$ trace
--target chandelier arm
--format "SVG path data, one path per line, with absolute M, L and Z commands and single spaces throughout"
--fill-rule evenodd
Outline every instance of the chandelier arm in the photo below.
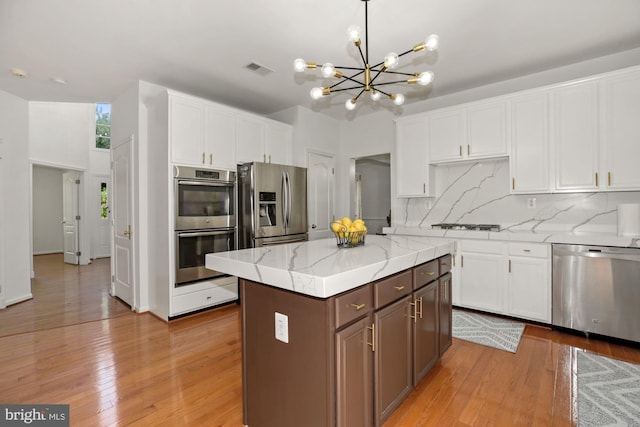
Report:
M 365 41 L 366 57 L 367 58 L 363 57 L 363 62 L 364 60 L 365 68 L 369 63 L 369 53 L 368 32 L 368 0 L 365 0 Z M 362 52 L 361 55 L 362 57 Z
M 373 89 L 382 94 L 386 96 L 391 97 L 391 94 L 381 90 L 376 87 L 373 88 Z
M 408 76 L 416 76 L 417 73 L 408 73 L 404 72 L 392 71 L 385 70 L 384 73 L 387 74 L 403 75 Z
M 357 44 L 358 50 L 360 54 L 361 58 L 363 62 L 363 64 L 367 64 L 366 59 L 364 55 L 360 44 Z
M 407 81 L 405 80 L 396 80 L 398 81 L 385 82 L 377 83 L 375 86 L 389 85 L 393 84 L 397 84 L 402 83 L 407 84 Z
M 357 100 L 365 91 L 365 89 L 362 89 L 357 96 L 353 98 L 356 102 Z
M 333 90 L 332 88 L 331 93 L 350 90 L 356 89 L 360 89 L 364 87 L 364 85 L 359 85 L 361 86 L 355 86 L 346 88 L 342 88 Z
M 356 70 L 361 72 L 357 74 L 359 74 L 363 73 L 365 70 L 365 68 L 361 67 L 350 67 L 338 66 L 334 66 L 335 69 L 348 70 Z

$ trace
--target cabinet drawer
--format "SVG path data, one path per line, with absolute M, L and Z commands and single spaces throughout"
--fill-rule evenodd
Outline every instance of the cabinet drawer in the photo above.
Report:
M 335 298 L 335 317 L 336 329 L 368 313 L 373 307 L 372 303 L 371 286 L 367 285 L 349 292 Z
M 413 268 L 413 289 L 418 289 L 424 285 L 436 279 L 439 275 L 439 260 L 436 259 L 420 265 Z
M 485 254 L 496 254 L 503 255 L 503 242 L 496 241 L 478 240 L 460 240 L 460 250 L 463 252 L 477 252 Z
M 207 289 L 175 296 L 172 298 L 173 306 L 172 315 L 176 315 L 186 313 L 210 306 L 216 305 L 235 300 L 238 298 L 238 287 L 236 283 L 218 286 Z
M 549 244 L 544 244 L 513 242 L 508 242 L 508 251 L 509 255 L 516 256 L 526 256 L 542 258 L 547 258 L 549 255 Z
M 450 272 L 452 265 L 452 256 L 450 255 L 446 255 L 438 259 L 439 263 L 439 274 L 440 276 L 449 272 Z
M 376 309 L 384 306 L 412 292 L 412 270 L 408 270 L 393 276 L 374 283 L 374 304 Z

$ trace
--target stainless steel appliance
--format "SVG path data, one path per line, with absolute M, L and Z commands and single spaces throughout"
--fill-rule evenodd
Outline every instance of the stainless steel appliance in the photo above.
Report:
M 237 233 L 236 212 L 236 175 L 234 171 L 174 166 L 175 230 L 175 285 L 180 286 L 202 280 L 226 276 L 225 274 L 205 268 L 205 255 L 208 253 L 235 250 L 236 246 Z
M 246 248 L 308 240 L 307 219 L 307 168 L 255 162 L 238 165 L 239 234 L 238 243 L 239 248 Z
M 175 230 L 187 230 L 211 228 L 228 228 L 236 226 L 236 177 L 235 172 L 231 171 L 178 166 L 174 166 L 175 223 Z
M 176 246 L 175 251 L 176 257 L 175 261 L 176 269 L 176 285 L 178 286 L 205 279 L 209 279 L 226 276 L 226 274 L 205 268 L 205 255 L 209 253 L 229 251 L 235 249 L 236 228 L 221 228 L 219 229 L 211 229 L 188 231 L 177 231 L 175 234 L 175 240 Z
M 576 245 L 554 244 L 552 248 L 553 256 L 553 272 L 552 276 L 553 295 L 552 324 L 560 327 L 633 341 L 640 342 L 640 316 L 638 312 L 640 305 L 640 248 L 628 248 Z

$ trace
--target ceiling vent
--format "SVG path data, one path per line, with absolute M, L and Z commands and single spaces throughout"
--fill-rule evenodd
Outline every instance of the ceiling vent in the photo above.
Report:
M 263 76 L 272 73 L 274 70 L 255 62 L 252 62 L 247 65 L 246 66 L 245 68 Z

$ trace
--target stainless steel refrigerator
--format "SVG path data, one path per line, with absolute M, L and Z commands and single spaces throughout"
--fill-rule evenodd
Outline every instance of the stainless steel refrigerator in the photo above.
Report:
M 266 163 L 253 162 L 243 164 L 238 166 L 238 211 L 239 217 L 238 230 L 239 234 L 238 243 L 239 249 L 295 242 L 308 240 L 307 219 L 307 172 L 306 168 Z

